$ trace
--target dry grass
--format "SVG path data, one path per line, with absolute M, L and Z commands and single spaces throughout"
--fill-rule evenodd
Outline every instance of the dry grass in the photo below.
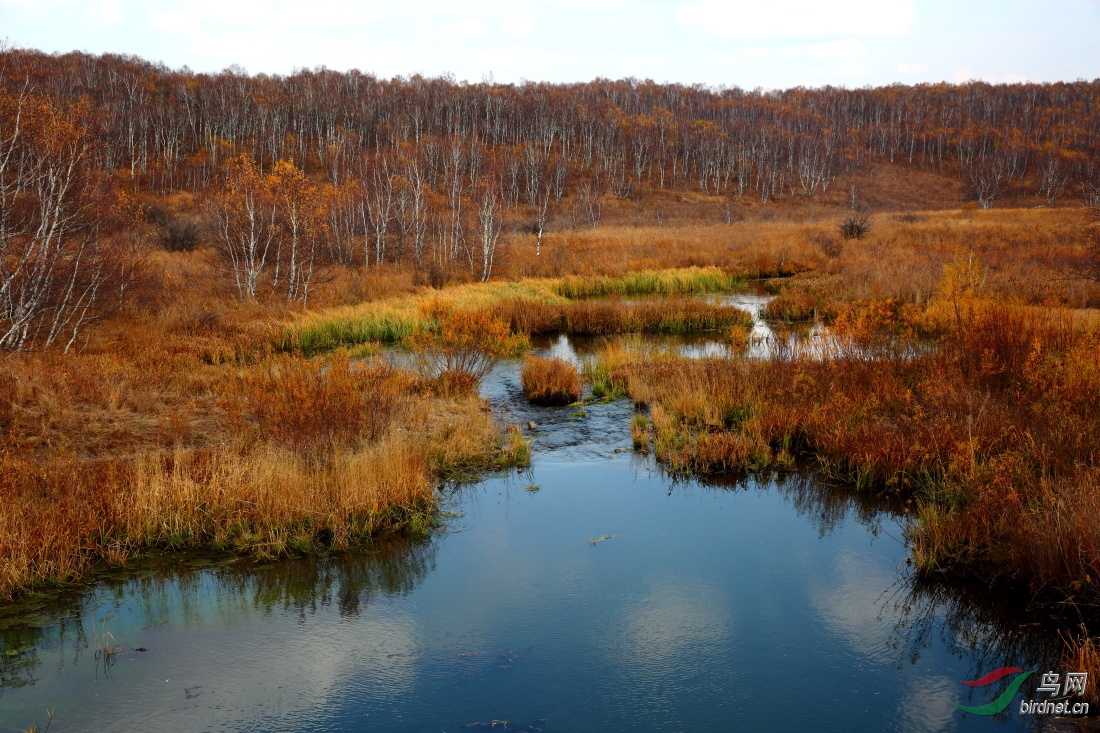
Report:
M 283 403 L 298 416 L 274 413 L 274 427 L 251 423 L 240 439 L 223 446 L 139 452 L 127 458 L 93 460 L 59 457 L 44 460 L 6 454 L 0 463 L 5 500 L 0 507 L 0 553 L 5 559 L 0 576 L 0 594 L 7 595 L 35 585 L 76 580 L 99 560 L 122 565 L 129 556 L 152 549 L 211 548 L 271 557 L 323 548 L 341 549 L 392 531 L 422 531 L 430 525 L 438 478 L 466 477 L 473 471 L 527 463 L 527 445 L 515 430 L 503 437 L 477 398 L 449 401 L 395 391 L 388 399 L 378 400 L 369 415 L 335 429 L 326 408 L 332 400 Z M 392 390 L 409 382 L 406 375 L 384 384 Z M 362 429 L 363 419 L 381 426 L 376 433 Z M 301 382 L 294 377 L 289 386 L 274 388 L 290 392 Z M 298 371 L 314 374 L 312 364 Z
M 330 308 L 312 312 L 294 320 L 277 339 L 278 348 L 310 354 L 365 342 L 403 343 L 416 332 L 428 331 L 438 327 L 437 319 L 430 312 L 433 303 L 447 311 L 475 314 L 490 310 L 509 321 L 519 333 L 533 333 L 522 313 L 526 309 L 544 316 L 541 321 L 546 328 L 558 327 L 562 315 L 571 304 L 569 298 L 611 294 L 671 294 L 725 291 L 739 282 L 716 267 L 635 272 L 616 278 L 600 276 L 517 280 L 460 285 L 440 291 L 426 289 L 417 294 L 361 304 L 353 307 Z M 634 327 L 626 321 L 621 328 Z
M 418 375 L 393 369 L 378 361 L 353 362 L 344 354 L 323 362 L 290 355 L 267 355 L 239 335 L 241 357 L 214 364 L 193 343 L 222 327 L 220 317 L 186 330 L 137 328 L 111 344 L 113 349 L 64 358 L 50 354 L 9 357 L 0 371 L 0 423 L 5 445 L 0 462 L 4 501 L 0 503 L 0 598 L 39 584 L 76 580 L 96 562 L 120 563 L 145 550 L 208 547 L 272 556 L 324 547 L 340 548 L 391 531 L 420 531 L 429 525 L 438 480 L 470 476 L 473 471 L 527 462 L 526 445 L 514 432 L 503 436 L 477 397 L 449 399 L 437 396 Z
M 764 309 L 764 317 L 772 321 L 780 321 L 788 323 L 811 321 L 817 319 L 819 306 L 818 299 L 809 293 L 802 292 L 779 296 L 769 301 Z
M 717 213 L 722 201 L 714 200 L 714 216 L 704 219 L 699 213 L 675 227 L 609 225 L 598 228 L 557 231 L 544 239 L 542 256 L 535 260 L 534 243 L 517 236 L 510 245 L 510 259 L 503 278 L 584 276 L 588 278 L 619 277 L 631 271 L 694 266 L 717 267 L 731 276 L 745 278 L 794 276 L 785 284 L 795 291 L 809 290 L 833 298 L 870 300 L 889 298 L 924 304 L 935 295 L 943 268 L 961 253 L 971 253 L 986 264 L 987 288 L 997 296 L 1022 298 L 1035 306 L 1052 302 L 1072 308 L 1100 307 L 1100 284 L 1073 276 L 1074 268 L 1088 256 L 1087 215 L 1079 208 L 981 210 L 958 208 L 929 211 L 915 207 L 912 219 L 878 214 L 873 231 L 865 239 L 837 242 L 836 227 L 846 209 L 839 201 L 835 208 L 811 206 L 802 210 L 778 208 L 770 219 L 767 207 L 732 225 L 721 224 Z
M 1100 704 L 1100 689 L 1096 680 L 1100 674 L 1100 639 L 1089 635 L 1082 624 L 1080 635 L 1073 634 L 1063 637 L 1065 644 L 1065 649 L 1063 653 L 1063 662 L 1067 670 L 1087 673 L 1086 688 L 1082 697 L 1087 702 L 1094 708 Z
M 521 381 L 524 394 L 530 402 L 543 405 L 563 405 L 578 401 L 581 395 L 581 380 L 576 366 L 560 358 L 546 359 L 530 356 L 525 356 L 521 372 Z
M 656 456 L 673 469 L 696 472 L 785 468 L 797 452 L 809 452 L 823 472 L 864 487 L 897 491 L 910 498 L 917 521 L 908 534 L 920 572 L 961 571 L 1029 583 L 1033 589 L 1100 602 L 1100 452 L 1100 335 L 1078 328 L 1069 314 L 982 300 L 968 300 L 953 308 L 939 301 L 927 313 L 931 319 L 941 307 L 953 315 L 940 325 L 946 332 L 936 349 L 917 351 L 896 348 L 897 309 L 867 309 L 849 324 L 853 338 L 876 348 L 841 351 L 823 359 L 797 356 L 784 361 L 646 359 L 611 355 L 617 366 L 603 369 L 638 402 L 651 406 Z
M 404 423 L 411 408 L 411 394 L 416 385 L 412 375 L 400 372 L 380 360 L 352 362 L 347 357 L 337 357 L 327 362 L 280 355 L 266 360 L 256 367 L 242 370 L 235 380 L 226 385 L 224 401 L 241 437 L 251 432 L 254 439 L 301 450 L 331 451 L 360 442 L 379 439 L 391 425 Z
M 26 462 L 8 457 L 3 464 L 6 497 L 0 519 L 4 563 L 0 576 L 0 593 L 7 595 L 37 584 L 76 581 L 97 561 L 123 564 L 130 555 L 154 548 L 173 549 L 208 547 L 272 557 L 322 546 L 340 548 L 417 520 L 426 526 L 426 514 L 434 505 L 430 468 L 418 446 L 406 437 L 394 435 L 372 445 L 339 454 L 321 464 L 288 449 L 268 444 L 242 448 L 189 449 L 141 454 L 127 460 Z
M 503 301 L 493 309 L 517 331 L 533 334 L 542 334 L 560 331 L 574 335 L 603 336 L 631 333 L 654 334 L 681 334 L 751 328 L 752 315 L 735 307 L 714 304 L 688 298 L 669 298 L 634 302 L 610 301 L 582 301 L 558 305 L 530 303 L 515 300 Z

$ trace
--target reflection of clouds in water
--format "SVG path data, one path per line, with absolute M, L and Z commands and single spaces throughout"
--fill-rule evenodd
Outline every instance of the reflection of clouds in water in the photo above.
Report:
M 177 699 L 156 713 L 156 728 L 163 730 L 235 729 L 251 724 L 263 729 L 277 720 L 280 726 L 309 728 L 321 709 L 338 709 L 350 695 L 365 705 L 380 701 L 389 701 L 410 693 L 416 681 L 417 647 L 417 626 L 412 618 L 402 614 L 391 617 L 357 619 L 353 625 L 326 618 L 323 629 L 304 630 L 283 620 L 273 627 L 267 624 L 253 626 L 244 640 L 238 630 L 233 636 L 231 655 L 215 652 L 216 639 L 194 640 L 186 659 L 178 659 L 173 666 L 188 670 L 187 678 L 172 676 L 172 682 L 193 690 L 182 706 Z M 94 727 L 109 730 L 118 720 L 109 715 Z
M 745 355 L 752 358 L 767 358 L 771 354 L 770 341 L 774 335 L 771 328 L 762 317 L 761 312 L 767 304 L 774 296 L 746 293 L 718 297 L 715 302 L 723 305 L 734 306 L 751 314 L 753 318 L 753 325 L 749 335 L 749 343 Z M 701 356 L 722 356 L 718 354 L 704 354 Z
M 358 620 L 355 624 L 343 624 L 339 626 L 340 633 L 334 634 L 328 650 L 332 658 L 331 664 L 317 666 L 318 687 L 323 686 L 327 696 L 331 695 L 334 703 L 347 698 L 349 687 L 361 691 L 357 696 L 362 700 L 387 700 L 411 691 L 416 680 L 417 646 L 417 626 L 412 617 L 403 613 L 394 617 Z
M 571 363 L 578 365 L 580 364 L 580 359 L 577 353 L 574 349 L 567 335 L 561 333 L 545 350 L 540 356 L 550 359 L 559 358 Z
M 390 618 L 363 618 L 352 624 L 333 624 L 329 634 L 311 634 L 285 639 L 265 654 L 254 657 L 254 664 L 265 671 L 284 666 L 281 681 L 286 697 L 280 701 L 285 708 L 281 717 L 292 719 L 302 716 L 307 719 L 320 707 L 330 705 L 339 706 L 351 693 L 362 702 L 391 700 L 411 691 L 416 677 L 416 627 L 412 619 L 402 616 Z M 258 717 L 266 713 L 272 686 L 269 672 L 265 672 L 266 682 L 253 685 L 251 691 L 255 696 L 251 716 Z
M 656 579 L 634 608 L 627 610 L 622 622 L 621 634 L 609 640 L 618 663 L 629 666 L 646 677 L 656 678 L 682 666 L 695 670 L 701 659 L 727 643 L 732 631 L 733 621 L 730 607 L 723 602 L 715 589 L 701 580 L 671 577 Z
M 957 711 L 950 703 L 957 683 L 943 676 L 926 676 L 915 680 L 899 703 L 898 730 L 920 732 L 947 731 L 956 730 Z
M 822 622 L 839 637 L 846 641 L 853 651 L 870 660 L 886 664 L 893 663 L 893 652 L 887 645 L 892 625 L 878 616 L 882 603 L 882 594 L 895 584 L 896 579 L 885 571 L 879 561 L 850 552 L 837 554 L 832 564 L 832 573 L 826 577 L 826 582 L 820 582 L 810 575 L 808 594 Z

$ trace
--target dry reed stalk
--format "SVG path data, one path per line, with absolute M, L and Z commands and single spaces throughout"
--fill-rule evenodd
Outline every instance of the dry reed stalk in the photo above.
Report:
M 1082 696 L 1084 700 L 1094 707 L 1100 705 L 1100 688 L 1098 688 L 1100 676 L 1100 639 L 1089 634 L 1086 628 L 1082 625 L 1080 634 L 1062 634 L 1065 647 L 1062 657 L 1067 670 L 1087 673 L 1086 688 Z

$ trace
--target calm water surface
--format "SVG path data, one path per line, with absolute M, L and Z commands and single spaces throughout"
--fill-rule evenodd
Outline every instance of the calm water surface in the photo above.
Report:
M 997 719 L 963 716 L 950 701 L 980 705 L 993 698 L 980 688 L 971 699 L 961 682 L 1003 665 L 1043 670 L 1057 665 L 1057 636 L 1011 603 L 969 587 L 916 584 L 908 577 L 901 516 L 884 504 L 817 482 L 810 474 L 718 484 L 672 480 L 648 459 L 630 453 L 628 401 L 587 407 L 587 416 L 528 406 L 520 396 L 516 364 L 498 368 L 484 388 L 503 421 L 536 422 L 533 468 L 450 491 L 447 528 L 428 541 L 380 546 L 375 552 L 263 564 L 186 557 L 104 578 L 86 593 L 44 599 L 4 610 L 0 622 L 0 732 L 22 730 L 54 710 L 53 731 L 463 731 L 685 731 L 1020 730 L 1038 725 L 1011 710 Z M 110 665 L 95 657 L 95 641 L 107 632 L 122 649 Z M 567 340 L 540 343 L 543 353 L 576 354 Z

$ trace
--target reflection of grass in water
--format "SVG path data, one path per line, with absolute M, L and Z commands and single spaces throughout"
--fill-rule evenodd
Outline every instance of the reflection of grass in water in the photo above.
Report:
M 0 621 L 0 689 L 33 684 L 40 661 L 39 649 L 47 648 L 67 663 L 76 663 L 89 645 L 99 655 L 102 649 L 111 651 L 106 660 L 113 662 L 119 649 L 109 631 L 102 633 L 86 615 L 100 608 L 103 599 L 125 599 L 139 613 L 132 623 L 143 630 L 172 628 L 173 624 L 188 620 L 190 611 L 212 602 L 221 617 L 265 615 L 284 610 L 305 617 L 319 612 L 318 598 L 328 599 L 342 618 L 357 617 L 380 597 L 405 595 L 413 591 L 435 567 L 436 540 L 393 537 L 376 539 L 369 548 L 322 556 L 312 556 L 272 563 L 212 553 L 168 553 L 136 559 L 129 564 L 135 573 L 120 579 L 103 578 L 96 586 L 70 590 L 52 596 L 47 610 L 30 616 L 36 625 L 25 625 L 26 612 L 16 613 L 19 602 L 5 606 Z M 192 567 L 199 558 L 211 561 L 202 568 Z
M 54 717 L 53 711 L 49 709 L 45 711 L 48 721 L 46 726 L 44 729 L 37 721 L 22 733 L 47 733 L 52 725 L 52 721 Z
M 1061 666 L 1072 670 L 1077 662 L 1067 658 L 1075 648 L 1059 639 L 1056 622 L 1037 623 L 1030 595 L 974 579 L 965 580 L 947 577 L 923 578 L 906 571 L 894 584 L 881 589 L 878 616 L 894 622 L 888 642 L 894 652 L 896 665 L 900 670 L 915 665 L 925 651 L 943 643 L 950 655 L 968 660 L 971 680 L 1001 666 L 1015 666 L 1025 669 L 1054 669 Z M 882 525 L 905 518 L 907 503 L 895 495 L 857 490 L 854 486 L 827 482 L 808 468 L 788 474 L 779 474 L 766 478 L 727 474 L 712 475 L 681 483 L 686 487 L 702 486 L 716 490 L 742 491 L 757 490 L 762 480 L 770 481 L 775 490 L 803 517 L 812 523 L 822 538 L 838 530 L 845 521 L 853 519 L 875 536 L 885 531 Z
M 949 654 L 968 661 L 968 679 L 975 679 L 994 669 L 1011 666 L 1027 669 L 1055 669 L 1061 666 L 1065 647 L 1054 625 L 1048 621 L 1038 622 L 1026 595 L 1014 593 L 1010 589 L 993 587 L 983 581 L 943 578 L 927 580 L 911 573 L 901 578 L 892 588 L 883 588 L 880 613 L 893 616 L 896 620 L 887 645 L 896 652 L 896 666 L 900 669 L 916 664 L 925 650 L 941 642 Z

